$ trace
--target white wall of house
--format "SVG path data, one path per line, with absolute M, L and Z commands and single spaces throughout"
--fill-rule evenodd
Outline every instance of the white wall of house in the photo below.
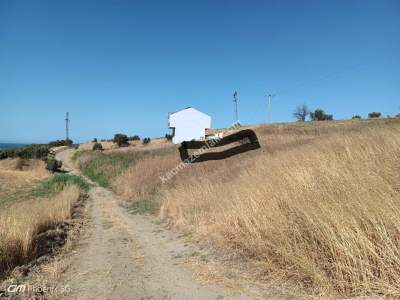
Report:
M 205 128 L 211 128 L 211 117 L 191 107 L 169 114 L 169 127 L 174 129 L 174 135 L 172 140 L 175 145 L 184 141 L 199 140 L 205 138 Z

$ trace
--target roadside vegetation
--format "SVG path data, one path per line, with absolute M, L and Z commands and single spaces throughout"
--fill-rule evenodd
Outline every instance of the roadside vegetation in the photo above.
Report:
M 111 152 L 107 153 L 98 151 L 88 151 L 82 150 L 75 152 L 72 158 L 73 160 L 77 161 L 79 167 L 85 175 L 95 182 L 97 182 L 100 186 L 109 188 L 113 186 L 113 181 L 129 168 L 134 166 L 143 159 L 153 157 L 161 157 L 173 152 L 174 149 L 166 148 L 155 150 L 141 151 L 117 152 Z
M 89 186 L 81 177 L 67 174 L 61 174 L 53 175 L 45 170 L 45 165 L 43 161 L 31 159 L 22 161 L 18 159 L 7 159 L 0 161 L 0 277 L 18 265 L 26 263 L 40 255 L 43 247 L 41 237 L 47 230 L 54 229 L 56 225 L 70 219 L 74 206 L 80 198 L 81 192 L 88 191 Z
M 176 148 L 162 152 L 142 153 L 138 152 L 113 154 L 91 152 L 76 158 L 85 174 L 92 174 L 94 178 L 105 178 L 106 185 L 126 200 L 130 211 L 134 213 L 149 211 L 158 215 L 167 222 L 204 240 L 211 242 L 214 247 L 233 257 L 239 257 L 252 263 L 258 278 L 289 283 L 300 287 L 309 294 L 330 297 L 342 297 L 384 295 L 400 297 L 400 145 L 400 118 L 374 118 L 354 121 L 300 122 L 296 123 L 261 126 L 255 129 L 260 141 L 261 149 L 219 161 L 210 161 L 191 165 L 181 170 L 169 181 L 162 183 L 160 177 L 173 169 L 180 161 Z M 301 119 L 305 113 L 303 109 L 298 111 Z M 320 112 L 313 112 L 326 119 Z
M 48 156 L 50 149 L 54 147 L 67 146 L 71 146 L 74 141 L 70 140 L 60 140 L 52 141 L 47 144 L 31 144 L 20 148 L 16 148 L 0 149 L 0 160 L 8 158 L 34 159 L 44 159 Z

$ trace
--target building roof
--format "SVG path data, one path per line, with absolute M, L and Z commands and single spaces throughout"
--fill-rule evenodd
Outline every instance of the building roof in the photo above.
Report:
M 188 109 L 193 109 L 199 112 L 208 116 L 211 116 L 193 107 L 186 107 L 186 108 L 173 112 L 169 112 L 168 116 L 169 114 L 169 116 Z

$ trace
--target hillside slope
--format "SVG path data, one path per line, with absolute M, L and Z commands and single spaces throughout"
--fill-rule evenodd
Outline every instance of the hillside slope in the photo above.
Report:
M 288 282 L 313 295 L 353 296 L 379 294 L 400 297 L 400 166 L 400 118 L 374 120 L 333 122 L 313 122 L 263 126 L 255 128 L 263 148 L 221 161 L 211 161 L 191 165 L 181 170 L 167 182 L 163 184 L 160 178 L 179 164 L 178 152 L 173 148 L 163 152 L 149 151 L 137 158 L 138 152 L 127 152 L 123 154 L 125 163 L 115 168 L 115 161 L 106 154 L 85 153 L 79 157 L 81 169 L 96 180 L 98 174 L 107 175 L 107 181 L 113 190 L 127 201 L 129 209 L 136 212 L 149 210 L 175 226 L 209 242 L 222 253 L 252 262 L 255 274 L 264 281 Z

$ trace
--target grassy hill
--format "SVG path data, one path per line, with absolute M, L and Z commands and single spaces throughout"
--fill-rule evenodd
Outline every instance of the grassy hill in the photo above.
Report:
M 165 184 L 159 178 L 172 170 L 181 162 L 175 146 L 142 152 L 138 151 L 104 154 L 89 151 L 79 154 L 78 160 L 82 170 L 94 180 L 106 180 L 108 186 L 125 199 L 130 210 L 136 212 L 151 211 L 177 227 L 209 242 L 217 249 L 254 263 L 256 275 L 267 280 L 275 279 L 296 285 L 312 295 L 351 296 L 382 294 L 400 298 L 400 118 L 386 119 L 295 123 L 255 127 L 262 148 L 221 161 L 210 161 L 191 165 L 181 169 Z

